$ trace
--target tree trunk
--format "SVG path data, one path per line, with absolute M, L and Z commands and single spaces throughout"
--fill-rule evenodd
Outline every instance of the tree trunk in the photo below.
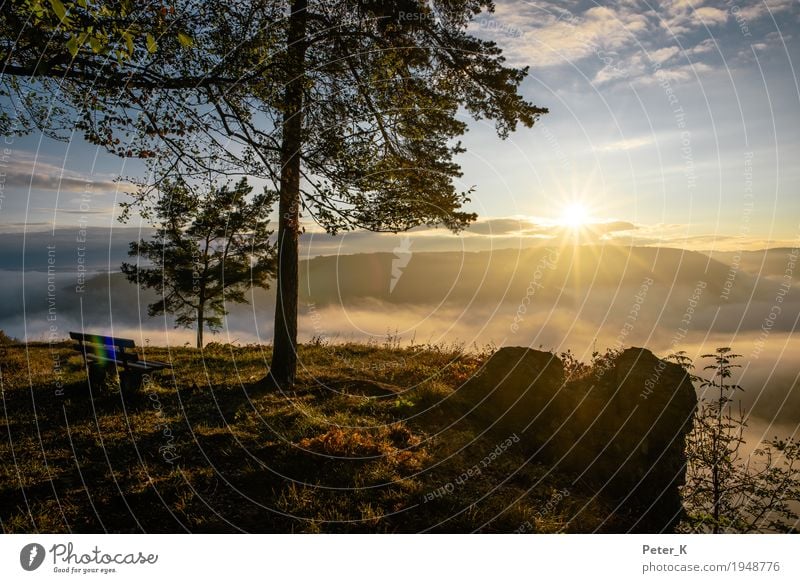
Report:
M 288 82 L 284 91 L 284 101 L 285 109 L 282 136 L 278 239 L 277 243 L 278 265 L 273 351 L 270 372 L 271 380 L 279 386 L 287 386 L 294 383 L 297 366 L 297 329 L 299 278 L 298 269 L 299 245 L 300 169 L 301 162 L 303 91 L 306 44 L 306 16 L 307 0 L 294 0 L 289 21 L 288 44 Z
M 204 318 L 204 313 L 202 309 L 198 309 L 197 326 L 196 347 L 199 349 L 203 347 L 203 340 Z

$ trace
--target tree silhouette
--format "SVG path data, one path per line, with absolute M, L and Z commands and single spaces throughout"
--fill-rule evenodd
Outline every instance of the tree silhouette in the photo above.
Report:
M 66 47 L 70 34 L 6 15 L 0 20 L 6 69 L 3 90 L 13 96 L 15 132 L 36 126 L 58 136 L 57 127 L 82 130 L 87 139 L 119 155 L 140 157 L 150 161 L 154 186 L 174 175 L 192 176 L 214 172 L 257 177 L 270 181 L 279 198 L 277 296 L 270 377 L 277 384 L 293 384 L 297 367 L 298 266 L 301 217 L 310 218 L 332 234 L 352 228 L 399 233 L 420 225 L 440 225 L 457 232 L 477 217 L 462 210 L 471 190 L 455 188 L 462 171 L 454 158 L 465 150 L 457 139 L 468 129 L 462 115 L 493 121 L 499 137 L 505 138 L 520 124 L 529 127 L 547 110 L 527 102 L 518 92 L 528 69 L 507 67 L 497 44 L 468 35 L 467 28 L 481 12 L 494 10 L 489 0 L 347 0 L 235 1 L 212 5 L 194 0 L 177 0 L 166 13 L 148 0 L 134 16 L 138 26 L 130 56 L 113 58 L 107 49 L 81 45 L 73 57 Z M 116 13 L 97 16 L 111 32 Z M 135 200 L 144 203 L 153 192 L 146 188 L 135 194 Z M 191 31 L 191 44 L 170 31 Z
M 315 221 L 331 234 L 353 229 L 399 232 L 421 225 L 441 225 L 458 232 L 477 217 L 460 209 L 468 200 L 469 190 L 458 192 L 453 181 L 462 175 L 454 157 L 464 151 L 457 139 L 467 129 L 458 112 L 494 120 L 499 135 L 504 138 L 520 123 L 529 127 L 544 110 L 525 101 L 517 92 L 527 70 L 504 67 L 500 49 L 493 43 L 467 35 L 466 28 L 481 8 L 492 8 L 490 2 L 399 1 L 395 2 L 294 0 L 289 4 L 286 35 L 278 39 L 284 74 L 278 88 L 270 84 L 255 89 L 249 117 L 239 114 L 227 117 L 240 137 L 278 147 L 275 157 L 268 157 L 266 148 L 256 148 L 265 166 L 278 169 L 279 212 L 277 297 L 274 327 L 275 339 L 269 376 L 277 384 L 293 384 L 297 366 L 298 249 L 301 212 Z M 276 119 L 275 127 L 268 131 L 254 122 L 259 119 Z
M 222 325 L 227 302 L 247 303 L 245 292 L 253 286 L 266 288 L 275 271 L 274 246 L 269 240 L 274 231 L 268 229 L 269 216 L 276 196 L 269 190 L 247 202 L 252 189 L 243 178 L 232 189 L 227 184 L 220 187 L 212 186 L 208 192 L 201 195 L 181 180 L 163 183 L 161 197 L 147 216 L 153 219 L 156 233 L 151 241 L 131 242 L 129 256 L 140 258 L 137 263 L 122 263 L 122 271 L 130 281 L 142 287 L 155 289 L 162 297 L 148 308 L 150 316 L 170 313 L 176 315 L 175 326 L 196 327 L 196 347 L 203 347 L 203 329 L 218 330 Z M 143 258 L 149 266 L 140 264 Z

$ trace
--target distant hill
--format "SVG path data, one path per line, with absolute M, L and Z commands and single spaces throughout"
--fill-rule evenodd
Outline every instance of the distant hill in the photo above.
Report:
M 149 238 L 154 230 L 125 227 L 110 229 L 92 227 L 82 230 L 77 226 L 73 229 L 57 229 L 53 231 L 38 231 L 7 233 L 0 233 L 0 270 L 46 271 L 48 266 L 48 250 L 50 245 L 55 248 L 56 266 L 57 271 L 67 271 L 74 270 L 77 262 L 79 250 L 83 252 L 84 265 L 91 271 L 117 271 L 122 260 L 126 260 L 130 242 L 143 238 Z
M 596 247 L 543 248 L 466 253 L 444 252 L 420 252 L 403 258 L 391 253 L 376 253 L 317 257 L 300 262 L 300 302 L 322 308 L 329 306 L 387 305 L 398 306 L 418 305 L 447 307 L 462 310 L 484 309 L 508 304 L 514 307 L 524 301 L 537 311 L 568 310 L 590 314 L 626 313 L 642 286 L 648 301 L 641 302 L 640 321 L 649 323 L 683 315 L 693 290 L 701 284 L 700 308 L 732 310 L 729 318 L 714 325 L 723 326 L 743 319 L 748 308 L 775 301 L 776 280 L 786 267 L 776 258 L 767 253 L 770 276 L 756 277 L 743 267 L 733 272 L 729 266 L 702 253 L 669 248 L 637 247 L 600 246 Z M 82 294 L 76 293 L 77 273 L 74 268 L 57 273 L 58 314 L 94 325 L 110 326 L 111 320 L 136 326 L 147 320 L 146 305 L 156 299 L 152 291 L 139 290 L 116 271 L 119 264 L 109 262 L 109 255 L 119 251 L 119 241 L 107 250 L 104 267 L 112 267 L 107 273 L 90 275 Z M 0 284 L 0 328 L 7 325 L 4 321 L 18 319 L 24 308 L 29 321 L 42 318 L 47 309 L 45 273 L 26 273 L 24 294 L 21 277 L 12 276 Z M 254 306 L 231 305 L 231 314 L 254 314 L 263 321 L 271 321 L 274 290 L 253 290 Z M 790 324 L 792 309 L 784 309 L 785 315 L 775 327 L 781 330 L 783 320 Z M 758 319 L 741 323 L 745 329 L 758 323 Z M 132 233 L 122 233 L 119 237 L 128 240 Z
M 787 267 L 790 254 L 795 253 L 797 249 L 787 248 L 773 248 L 753 251 L 726 251 L 702 252 L 705 254 L 727 265 L 736 266 L 742 271 L 755 276 L 776 277 L 782 276 Z
M 600 247 L 591 246 L 513 250 L 467 253 L 443 252 L 413 254 L 395 277 L 392 273 L 393 263 L 399 262 L 397 256 L 385 253 L 363 254 L 314 258 L 301 265 L 301 273 L 304 278 L 302 293 L 310 299 L 324 303 L 370 298 L 396 303 L 423 303 L 520 300 L 533 281 L 539 298 L 576 297 L 600 288 L 604 290 L 639 285 L 648 278 L 661 287 L 693 286 L 700 280 L 707 282 L 709 292 L 719 295 L 728 275 L 729 266 L 700 253 L 669 248 L 636 247 L 628 248 L 608 245 Z M 755 283 L 754 278 L 742 272 L 736 285 L 735 297 L 748 297 Z

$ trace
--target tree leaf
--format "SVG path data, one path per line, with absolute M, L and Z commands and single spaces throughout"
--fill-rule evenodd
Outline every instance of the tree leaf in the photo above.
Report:
M 126 32 L 124 35 L 124 39 L 126 44 L 127 49 L 127 53 L 129 57 L 133 55 L 134 51 L 134 47 L 133 36 L 129 33 Z
M 194 43 L 192 37 L 182 32 L 178 32 L 178 39 L 181 45 L 187 48 L 192 47 Z
M 76 36 L 72 36 L 66 43 L 66 47 L 73 59 L 77 54 L 80 48 L 79 42 Z
M 155 53 L 158 47 L 155 39 L 151 33 L 147 33 L 146 37 L 147 49 L 150 54 Z
M 65 7 L 60 0 L 49 0 L 53 11 L 63 24 L 67 19 L 67 12 Z
M 103 49 L 103 45 L 100 40 L 94 36 L 89 37 L 89 44 L 92 50 L 95 54 L 99 54 Z

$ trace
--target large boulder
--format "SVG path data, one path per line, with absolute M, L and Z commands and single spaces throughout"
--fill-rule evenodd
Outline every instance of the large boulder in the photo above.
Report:
M 507 347 L 496 351 L 475 377 L 459 390 L 458 395 L 460 401 L 469 405 L 471 413 L 500 430 L 510 433 L 522 431 L 530 422 L 564 386 L 564 366 L 560 359 L 554 354 L 521 347 Z
M 578 378 L 566 378 L 563 364 L 556 355 L 526 348 L 510 347 L 498 350 L 471 381 L 459 392 L 459 400 L 466 408 L 468 418 L 485 429 L 505 436 L 516 433 L 531 457 L 551 465 L 555 471 L 572 475 L 576 484 L 587 487 L 610 502 L 617 515 L 616 524 L 626 524 L 628 530 L 643 532 L 670 531 L 683 514 L 678 490 L 685 478 L 685 440 L 697 402 L 695 391 L 687 372 L 678 365 L 661 360 L 646 349 L 632 348 Z

